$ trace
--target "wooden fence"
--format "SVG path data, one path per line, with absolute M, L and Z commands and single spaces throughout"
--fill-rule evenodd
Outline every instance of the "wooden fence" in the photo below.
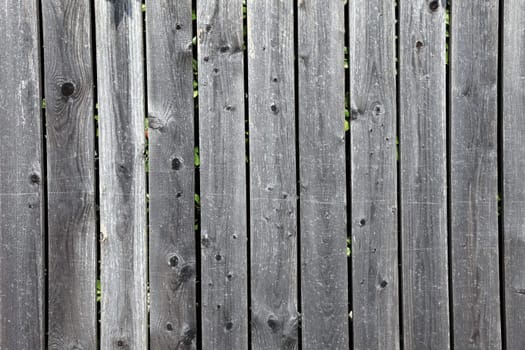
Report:
M 441 0 L 287 0 L 129 0 L 6 0 L 1 4 L 0 97 L 0 350 L 67 349 L 294 349 L 315 350 L 348 349 L 525 349 L 525 0 L 454 1 L 447 5 Z

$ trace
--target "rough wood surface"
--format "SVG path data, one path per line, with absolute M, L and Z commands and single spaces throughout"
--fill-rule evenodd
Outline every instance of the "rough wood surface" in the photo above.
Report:
M 99 123 L 101 226 L 100 232 L 101 250 L 101 349 L 146 349 L 148 345 L 147 337 L 146 280 L 146 202 L 144 149 L 145 144 L 144 125 L 145 116 L 144 103 L 143 38 L 143 20 L 140 1 L 132 0 L 111 1 L 95 0 L 96 17 L 98 97 L 99 105 Z
M 95 220 L 94 177 L 94 114 L 91 45 L 91 8 L 86 1 L 51 0 L 42 2 L 44 41 L 44 62 L 46 99 L 47 145 L 48 213 L 48 349 L 95 349 L 97 343 L 96 278 L 96 247 L 97 237 Z
M 346 194 L 344 108 L 344 1 L 303 0 L 298 2 L 298 55 L 299 113 L 300 211 L 302 345 L 302 349 L 349 349 L 348 307 L 348 277 L 346 247 L 347 232 L 346 217 Z
M 350 67 L 351 197 L 353 316 L 354 349 L 399 349 L 398 241 L 397 176 L 396 151 L 396 119 L 395 24 L 394 2 L 378 0 L 357 0 L 350 3 L 350 43 L 349 47 Z
M 192 25 L 191 0 L 175 1 L 148 1 L 146 15 L 148 87 L 149 147 L 149 228 L 150 334 L 150 349 L 195 349 L 197 331 L 195 269 L 196 258 L 194 220 L 194 132 L 192 54 Z
M 41 87 L 37 1 L 6 1 L 2 2 L 0 13 L 1 18 L 0 25 L 2 50 L 0 50 L 0 114 L 2 121 L 0 132 L 0 236 L 0 349 L 44 349 L 44 300 L 43 227 L 45 223 L 43 219 L 43 198 L 42 137 Z
M 399 88 L 400 98 L 400 154 L 401 208 L 402 278 L 401 282 L 404 348 L 409 349 L 431 348 L 436 349 L 450 349 L 447 233 L 447 210 L 446 99 L 445 9 L 439 5 L 436 9 L 426 0 L 400 2 L 400 60 L 399 64 L 400 84 Z
M 497 143 L 498 25 L 498 0 L 478 2 L 452 1 L 451 46 L 451 122 L 451 210 L 452 286 L 454 334 L 454 347 L 458 349 L 501 349 L 500 295 L 499 288 Z
M 242 0 L 199 0 L 197 4 L 199 84 L 199 122 L 201 166 L 200 170 L 201 210 L 201 249 L 202 311 L 202 349 L 246 349 L 248 345 L 248 316 L 247 246 L 246 171 L 245 136 Z
M 297 284 L 297 216 L 295 130 L 293 1 L 273 0 L 269 1 L 249 0 L 247 4 L 248 10 L 248 60 L 250 164 L 251 284 L 251 349 L 296 349 L 298 341 Z
M 507 349 L 525 349 L 525 210 L 525 186 L 523 185 L 525 177 L 525 78 L 525 36 L 523 31 L 525 27 L 525 2 L 517 0 L 506 0 L 504 7 L 504 21 L 500 25 L 500 30 L 504 30 L 502 59 L 503 63 L 503 97 L 503 161 L 502 159 L 504 193 L 503 197 L 504 245 L 505 263 L 504 267 L 505 275 L 505 291 L 506 341 Z

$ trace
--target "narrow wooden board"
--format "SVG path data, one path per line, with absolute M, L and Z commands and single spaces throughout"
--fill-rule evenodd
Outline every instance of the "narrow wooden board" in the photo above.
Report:
M 146 349 L 148 344 L 147 337 L 146 278 L 146 201 L 144 148 L 145 144 L 144 125 L 145 116 L 144 97 L 143 46 L 143 19 L 140 1 L 132 0 L 113 1 L 95 0 L 97 51 L 97 66 L 99 113 L 99 123 L 101 227 L 100 237 L 101 243 L 101 349 Z
M 498 48 L 498 0 L 471 3 L 459 1 L 452 1 L 451 44 L 451 90 L 450 94 L 451 112 L 450 128 L 451 132 L 451 222 L 453 325 L 454 347 L 458 349 L 502 349 L 500 310 L 498 232 L 497 120 Z
M 504 30 L 503 42 L 504 46 L 499 58 L 503 60 L 503 92 L 503 158 L 500 163 L 503 167 L 503 182 L 504 188 L 503 203 L 504 237 L 505 277 L 505 307 L 506 343 L 507 349 L 525 349 L 525 196 L 525 159 L 524 155 L 525 145 L 525 50 L 525 37 L 523 33 L 525 26 L 525 1 L 507 0 L 504 7 L 504 21 L 500 25 L 500 30 Z
M 38 14 L 37 1 L 4 1 L 2 5 L 0 26 L 2 50 L 0 50 L 0 110 L 2 121 L 0 132 L 0 213 L 0 349 L 44 349 L 44 283 L 43 236 L 45 222 L 43 218 L 43 179 L 42 142 L 41 82 L 39 48 Z
M 87 1 L 50 0 L 42 2 L 44 50 L 45 89 L 46 93 L 48 205 L 48 349 L 69 349 L 74 348 L 95 349 L 97 341 L 96 280 L 96 254 L 97 238 L 95 217 L 94 130 L 93 75 L 90 17 L 92 11 Z
M 199 0 L 197 4 L 199 84 L 199 132 L 200 139 L 201 243 L 202 319 L 202 349 L 248 349 L 248 337 L 247 224 L 244 85 L 242 0 Z
M 303 0 L 298 2 L 298 51 L 299 117 L 298 121 L 299 139 L 300 214 L 302 349 L 349 349 L 348 278 L 346 247 L 347 232 L 346 217 L 346 181 L 344 111 L 344 1 Z
M 446 92 L 445 8 L 425 0 L 400 2 L 400 45 L 399 49 L 400 143 L 401 219 L 402 267 L 401 282 L 404 348 L 409 349 L 427 348 L 438 349 L 450 349 L 448 266 L 447 191 Z
M 396 144 L 396 124 L 395 15 L 394 2 L 378 0 L 357 0 L 350 3 L 349 10 L 350 27 L 349 36 L 350 95 L 351 171 L 351 203 L 353 314 L 354 349 L 399 349 L 399 310 L 397 177 Z
M 247 4 L 248 16 L 248 58 L 250 169 L 251 305 L 251 349 L 296 349 L 298 341 L 297 284 L 297 202 L 295 135 L 294 55 L 294 20 L 293 1 L 272 0 L 268 1 L 249 0 Z
M 176 1 L 147 1 L 146 14 L 149 140 L 149 240 L 150 322 L 150 349 L 196 349 L 197 322 L 196 315 L 196 262 L 194 216 L 194 119 L 192 57 L 192 0 Z

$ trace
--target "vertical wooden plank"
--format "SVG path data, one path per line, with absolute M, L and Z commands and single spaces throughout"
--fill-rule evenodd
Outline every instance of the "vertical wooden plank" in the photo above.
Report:
M 346 198 L 344 104 L 344 1 L 301 0 L 298 4 L 298 45 L 299 113 L 300 213 L 302 332 L 302 349 L 349 349 L 348 321 L 348 285 L 346 243 L 347 234 L 346 217 Z
M 351 168 L 352 226 L 353 305 L 354 349 L 399 349 L 398 243 L 397 234 L 398 219 L 397 198 L 396 125 L 395 26 L 395 11 L 393 2 L 381 0 L 357 0 L 350 3 L 350 43 L 349 48 L 350 58 Z
M 504 20 L 502 25 L 504 32 L 503 45 L 503 70 L 503 152 L 504 200 L 504 233 L 505 289 L 506 341 L 507 349 L 525 349 L 525 257 L 523 253 L 525 249 L 525 188 L 523 184 L 525 177 L 525 158 L 523 154 L 525 147 L 525 57 L 525 37 L 524 33 L 525 23 L 525 2 L 516 0 L 506 0 L 504 7 Z
M 146 23 L 147 28 L 148 105 L 149 129 L 149 192 L 150 234 L 149 238 L 150 298 L 150 349 L 195 349 L 197 329 L 195 303 L 196 299 L 195 276 L 194 185 L 194 130 L 192 56 L 192 0 L 176 1 L 147 1 Z
M 420 0 L 400 3 L 400 87 L 400 155 L 401 179 L 402 289 L 404 347 L 408 349 L 426 348 L 439 349 L 450 349 L 449 320 L 447 200 L 446 117 L 445 8 L 437 1 Z
M 96 0 L 97 69 L 99 100 L 99 123 L 101 226 L 101 349 L 146 349 L 147 343 L 146 276 L 146 237 L 145 232 L 146 204 L 144 148 L 144 101 L 142 17 L 141 2 L 134 0 L 111 1 Z
M 297 285 L 297 216 L 295 130 L 294 63 L 294 20 L 293 1 L 273 0 L 269 1 L 249 0 L 247 4 L 248 16 L 249 122 L 250 152 L 250 205 L 251 269 L 252 349 L 296 349 L 298 340 Z
M 501 332 L 499 286 L 498 220 L 497 133 L 498 32 L 498 0 L 475 2 L 452 1 L 451 69 L 451 222 L 454 347 L 460 349 L 501 349 Z
M 97 344 L 96 283 L 96 234 L 94 188 L 94 129 L 93 82 L 91 50 L 91 11 L 88 1 L 75 1 L 52 0 L 42 2 L 44 45 L 47 136 L 48 194 L 48 329 L 48 345 L 50 349 L 68 349 L 72 348 L 95 349 Z
M 0 50 L 0 111 L 2 119 L 2 127 L 0 131 L 0 163 L 2 167 L 0 171 L 0 349 L 42 349 L 44 345 L 44 319 L 43 296 L 44 292 L 43 263 L 43 211 L 42 144 L 41 93 L 39 49 L 38 14 L 37 1 L 25 1 L 3 1 L 0 25 L 2 50 Z
M 244 87 L 242 0 L 199 0 L 197 4 L 199 85 L 199 120 L 200 152 L 201 227 L 202 333 L 202 348 L 207 349 L 244 349 L 248 348 L 247 299 L 247 234 Z

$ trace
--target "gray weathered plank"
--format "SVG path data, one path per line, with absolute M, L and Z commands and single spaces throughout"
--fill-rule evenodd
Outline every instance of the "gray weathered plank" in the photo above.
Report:
M 353 318 L 354 349 L 399 349 L 398 243 L 397 230 L 398 213 L 397 205 L 396 121 L 395 30 L 395 11 L 393 2 L 381 0 L 359 0 L 350 2 L 349 11 L 350 25 L 349 64 L 350 68 L 351 148 L 351 197 Z
M 499 277 L 498 224 L 497 127 L 498 39 L 498 0 L 478 2 L 452 1 L 451 44 L 451 119 L 450 123 L 451 133 L 451 252 L 453 315 L 454 329 L 453 336 L 455 349 L 501 349 L 501 335 Z
M 192 0 L 176 1 L 147 1 L 146 23 L 147 43 L 149 141 L 149 225 L 150 343 L 151 349 L 196 349 L 196 307 L 195 265 L 196 261 L 194 219 L 194 132 L 192 54 Z
M 503 74 L 502 78 L 503 90 L 503 158 L 502 162 L 504 179 L 503 212 L 504 218 L 505 288 L 506 344 L 508 349 L 525 349 L 525 202 L 525 187 L 523 183 L 525 176 L 525 159 L 524 155 L 525 145 L 525 53 L 525 37 L 524 33 L 525 23 L 525 2 L 518 0 L 506 0 L 504 7 L 503 42 L 504 46 L 503 53 Z
M 2 5 L 0 26 L 2 51 L 0 50 L 0 108 L 2 123 L 0 131 L 0 163 L 2 167 L 0 171 L 0 349 L 44 349 L 44 317 L 43 296 L 44 292 L 43 237 L 43 210 L 42 145 L 41 92 L 37 1 L 25 1 L 4 1 Z
M 248 16 L 248 59 L 250 166 L 251 305 L 251 343 L 252 349 L 296 349 L 298 340 L 297 285 L 297 216 L 295 130 L 294 63 L 294 20 L 293 1 L 273 0 L 269 1 L 249 0 L 247 4 Z
M 95 349 L 97 344 L 96 279 L 96 245 L 97 239 L 95 219 L 94 179 L 94 119 L 92 59 L 91 54 L 91 10 L 88 2 L 82 1 L 51 0 L 42 2 L 45 76 L 47 137 L 48 219 L 48 345 L 50 349 L 68 349 L 76 347 L 84 349 Z
M 445 8 L 425 0 L 400 2 L 400 63 L 399 67 L 400 81 L 400 140 L 401 200 L 402 286 L 403 328 L 404 346 L 408 349 L 430 348 L 435 349 L 450 349 L 447 228 L 446 97 Z
M 144 107 L 143 32 L 141 2 L 134 0 L 111 1 L 95 0 L 96 19 L 98 97 L 99 105 L 99 123 L 101 228 L 101 287 L 102 291 L 101 312 L 101 349 L 147 349 L 146 269 L 146 202 L 144 148 L 145 144 L 144 129 L 145 112 Z
M 302 349 L 349 349 L 348 311 L 348 283 L 346 247 L 347 230 L 346 213 L 345 139 L 344 118 L 344 1 L 303 0 L 298 2 L 298 51 L 299 115 L 300 209 L 302 343 Z
M 202 320 L 202 347 L 206 349 L 246 349 L 248 345 L 247 270 L 247 235 L 245 133 L 242 0 L 199 0 L 197 4 L 199 84 L 199 126 L 201 165 L 200 171 L 201 209 L 201 240 Z

